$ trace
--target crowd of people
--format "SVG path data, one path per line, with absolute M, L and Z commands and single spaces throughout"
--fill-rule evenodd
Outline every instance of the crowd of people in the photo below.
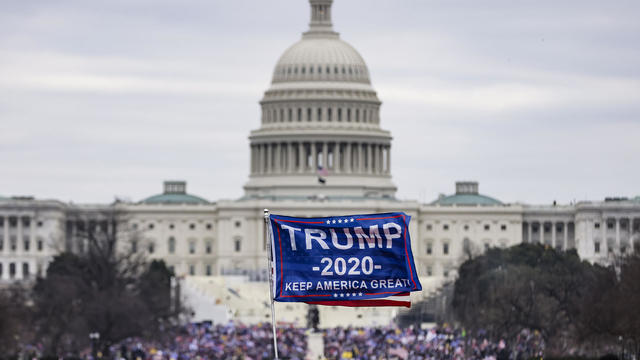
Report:
M 111 347 L 110 353 L 117 354 L 116 358 L 132 360 L 187 360 L 191 359 L 234 360 L 260 360 L 273 358 L 273 341 L 271 325 L 266 323 L 253 325 L 247 325 L 231 323 L 223 325 L 213 325 L 208 323 L 191 324 L 177 330 L 175 334 L 167 341 L 159 342 L 146 342 L 140 339 L 129 339 Z M 288 326 L 282 326 L 277 329 L 278 348 L 282 358 L 294 360 L 304 360 L 307 350 L 307 338 L 305 329 Z
M 542 356 L 544 349 L 544 341 L 538 332 L 524 330 L 518 335 L 514 344 L 509 344 L 504 340 L 493 342 L 488 339 L 485 333 L 481 331 L 472 336 L 464 330 L 444 326 L 439 328 L 423 329 L 387 327 L 377 328 L 337 328 L 325 330 L 324 334 L 325 356 L 330 360 L 354 359 L 369 360 L 394 359 L 437 360 L 479 359 L 488 360 L 512 360 L 529 359 Z
M 342 327 L 320 330 L 324 343 L 324 355 L 327 360 L 357 359 L 366 360 L 398 359 L 427 360 L 454 360 L 463 359 L 486 360 L 517 360 L 541 357 L 544 349 L 544 342 L 539 333 L 523 330 L 512 345 L 503 340 L 492 341 L 482 332 L 471 335 L 460 329 L 454 329 L 446 326 L 430 329 L 400 328 L 389 326 L 369 328 Z M 246 325 L 234 323 L 222 324 L 201 323 L 191 324 L 168 331 L 164 340 L 146 340 L 138 338 L 130 338 L 112 346 L 104 353 L 95 349 L 88 349 L 70 358 L 97 359 L 132 360 L 185 360 L 189 359 L 236 360 L 261 360 L 273 358 L 273 346 L 272 329 L 269 323 Z M 283 325 L 277 328 L 278 350 L 281 359 L 298 360 L 306 359 L 308 338 L 313 330 Z M 37 358 L 37 347 L 31 347 L 28 352 L 33 355 L 25 358 Z

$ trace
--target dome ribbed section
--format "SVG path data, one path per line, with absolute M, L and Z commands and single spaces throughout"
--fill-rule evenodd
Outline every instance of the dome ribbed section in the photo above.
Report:
M 352 46 L 338 38 L 324 37 L 305 37 L 285 51 L 276 65 L 273 76 L 273 83 L 292 81 L 311 81 L 315 80 L 326 81 L 350 81 L 370 83 L 368 70 L 365 62 L 361 56 Z

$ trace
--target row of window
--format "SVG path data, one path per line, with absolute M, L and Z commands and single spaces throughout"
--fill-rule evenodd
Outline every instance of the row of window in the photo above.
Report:
M 26 228 L 31 226 L 31 218 L 29 217 L 15 217 L 11 216 L 7 217 L 0 216 L 0 228 L 4 228 L 6 222 L 10 228 L 14 228 L 17 227 L 19 219 L 22 221 L 22 228 Z M 43 226 L 43 222 L 41 221 L 37 221 L 36 223 L 37 227 L 41 227 Z
M 194 222 L 189 224 L 189 229 L 192 230 L 196 230 L 197 226 Z M 214 226 L 210 223 L 206 223 L 205 226 L 206 230 L 212 230 Z M 134 222 L 131 226 L 133 230 L 137 230 L 140 228 L 139 224 L 135 223 Z M 155 229 L 155 225 L 154 223 L 150 223 L 147 225 L 147 229 L 151 230 Z M 234 225 L 236 228 L 240 228 L 242 224 L 241 223 L 240 221 L 236 221 L 235 220 Z M 168 227 L 171 231 L 175 229 L 175 224 L 169 224 Z
M 167 243 L 168 254 L 176 254 L 176 241 L 175 237 L 169 237 Z M 236 237 L 234 240 L 234 252 L 241 252 L 242 248 L 242 241 L 240 237 Z M 197 241 L 191 240 L 188 244 L 188 250 L 189 254 L 196 254 L 197 246 Z M 205 241 L 204 246 L 204 253 L 211 254 L 213 249 L 213 241 Z M 131 250 L 134 254 L 140 251 L 139 244 L 137 240 L 131 240 Z M 155 253 L 156 245 L 154 241 L 147 242 L 147 252 L 151 254 Z
M 442 245 L 442 255 L 449 255 L 450 251 L 450 246 L 448 242 L 444 242 Z M 426 254 L 429 255 L 433 255 L 433 245 L 431 242 L 427 242 L 426 245 Z M 484 249 L 485 253 L 490 247 L 490 244 L 485 242 L 484 245 Z M 463 241 L 464 244 L 469 244 L 469 239 L 465 238 Z M 468 246 L 470 245 L 466 245 L 464 246 Z
M 432 266 L 427 266 L 426 269 L 426 276 L 429 277 L 433 276 L 433 270 Z M 443 272 L 443 276 L 445 277 L 449 277 L 449 271 L 448 269 L 444 269 Z
M 18 241 L 16 236 L 9 236 L 8 249 L 13 252 L 18 251 Z M 30 251 L 32 247 L 31 244 L 31 237 L 24 235 L 22 243 L 22 250 L 26 252 Z M 39 238 L 35 241 L 36 245 L 36 250 L 39 252 L 43 251 L 44 247 L 44 243 L 43 239 Z M 5 242 L 4 237 L 0 234 L 0 251 L 4 251 L 5 246 Z
M 620 222 L 620 229 L 623 230 L 627 230 L 627 227 L 628 223 L 626 222 Z M 607 225 L 607 229 L 614 229 L 615 225 L 615 222 L 607 222 L 606 225 Z M 599 222 L 595 222 L 594 224 L 594 228 L 596 229 L 600 229 L 601 226 Z M 640 226 L 636 226 L 636 231 L 639 227 Z
M 206 264 L 205 267 L 205 271 L 204 275 L 209 276 L 213 275 L 213 266 L 210 264 Z M 190 264 L 188 268 L 188 271 L 189 275 L 196 275 L 196 269 L 195 265 L 191 264 Z M 173 265 L 169 265 L 168 267 L 171 272 L 175 273 L 175 266 Z
M 594 241 L 594 252 L 597 254 L 601 253 L 601 246 L 600 242 L 596 241 L 595 243 Z M 627 251 L 627 247 L 625 244 L 621 244 L 620 247 L 620 252 L 621 254 L 625 254 Z M 612 253 L 614 252 L 614 248 L 610 246 L 607 247 L 607 251 L 608 253 Z M 633 251 L 633 248 L 630 249 Z M 637 243 L 636 246 L 637 248 Z
M 366 72 L 365 69 L 358 66 L 332 66 L 328 65 L 324 66 L 320 65 L 315 66 L 311 65 L 307 66 L 303 65 L 299 66 L 295 65 L 291 65 L 287 66 L 281 66 L 275 73 L 283 76 L 288 75 L 296 75 L 300 74 L 303 75 L 307 74 L 311 75 L 316 74 L 320 75 L 324 74 L 329 75 L 333 74 L 336 75 L 361 75 L 366 76 Z
M 14 279 L 16 277 L 18 264 L 11 262 L 12 263 L 8 263 L 8 274 L 10 279 Z M 30 273 L 29 264 L 25 262 L 23 263 L 22 264 L 22 279 L 26 279 L 30 277 Z M 0 278 L 2 278 L 4 274 L 4 264 L 0 262 Z
M 442 228 L 444 231 L 448 231 L 450 228 L 449 224 L 444 224 L 443 223 Z M 426 226 L 426 230 L 428 231 L 432 231 L 433 229 L 433 225 L 431 224 L 427 224 Z M 489 224 L 485 224 L 483 227 L 485 231 L 490 231 L 491 227 Z M 503 224 L 499 226 L 502 232 L 507 230 L 507 225 Z M 464 230 L 467 231 L 470 229 L 469 225 L 465 224 L 463 227 Z
M 560 234 L 563 233 L 564 230 L 563 225 L 559 224 L 557 225 L 556 226 L 556 233 Z M 550 233 L 552 228 L 551 225 L 544 225 L 542 228 L 545 234 L 546 233 Z M 532 225 L 531 230 L 532 234 L 537 234 L 540 228 L 540 226 L 538 226 Z
M 375 110 L 359 109 L 352 110 L 351 108 L 344 109 L 338 108 L 334 110 L 332 107 L 325 108 L 319 107 L 302 109 L 304 108 L 273 109 L 269 109 L 265 107 L 263 111 L 264 119 L 264 123 L 289 122 L 295 121 L 300 122 L 306 120 L 307 122 L 316 121 L 338 121 L 371 123 L 375 123 Z

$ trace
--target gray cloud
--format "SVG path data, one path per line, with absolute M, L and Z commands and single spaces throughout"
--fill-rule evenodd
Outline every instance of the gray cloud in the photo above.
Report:
M 259 100 L 269 83 L 272 70 L 280 54 L 306 30 L 308 7 L 306 1 L 281 0 L 275 1 L 116 1 L 92 2 L 70 0 L 64 1 L 4 2 L 0 14 L 0 160 L 5 176 L 0 177 L 0 195 L 25 194 L 85 202 L 109 201 L 116 195 L 139 199 L 160 191 L 160 180 L 172 178 L 188 179 L 190 191 L 213 200 L 241 196 L 248 169 L 248 131 L 259 126 Z M 366 59 L 383 103 L 382 124 L 394 134 L 393 171 L 400 197 L 430 201 L 441 192 L 452 192 L 455 179 L 479 179 L 482 191 L 506 201 L 544 202 L 602 198 L 607 195 L 637 195 L 640 171 L 636 164 L 640 150 L 640 74 L 640 25 L 636 20 L 640 5 L 634 1 L 552 1 L 518 2 L 336 0 L 334 7 L 334 26 Z

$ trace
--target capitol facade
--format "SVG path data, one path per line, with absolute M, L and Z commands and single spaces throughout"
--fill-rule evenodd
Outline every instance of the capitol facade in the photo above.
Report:
M 163 259 L 178 275 L 193 276 L 247 275 L 260 277 L 267 269 L 267 244 L 263 230 L 263 209 L 268 208 L 273 213 L 307 217 L 402 211 L 412 216 L 410 228 L 416 265 L 424 285 L 434 286 L 455 278 L 458 266 L 466 259 L 481 254 L 491 247 L 506 247 L 522 243 L 539 243 L 562 250 L 576 249 L 581 258 L 593 262 L 608 263 L 617 256 L 640 250 L 640 198 L 615 198 L 571 204 L 536 205 L 505 203 L 480 193 L 478 182 L 457 181 L 454 194 L 439 197 L 430 203 L 398 200 L 391 173 L 392 137 L 380 116 L 381 102 L 372 84 L 366 63 L 357 51 L 334 31 L 331 16 L 332 0 L 311 0 L 311 25 L 299 41 L 286 50 L 275 66 L 271 83 L 260 102 L 262 113 L 259 127 L 249 133 L 249 178 L 244 187 L 244 196 L 236 200 L 211 201 L 188 193 L 185 181 L 165 181 L 161 193 L 136 202 L 84 205 L 25 197 L 0 197 L 0 280 L 5 283 L 33 278 L 44 273 L 53 256 L 63 251 L 87 252 L 87 240 L 78 234 L 90 226 L 109 231 L 103 216 L 105 210 L 115 207 L 127 214 L 126 223 L 119 225 L 139 235 L 120 245 L 147 254 L 150 259 Z

